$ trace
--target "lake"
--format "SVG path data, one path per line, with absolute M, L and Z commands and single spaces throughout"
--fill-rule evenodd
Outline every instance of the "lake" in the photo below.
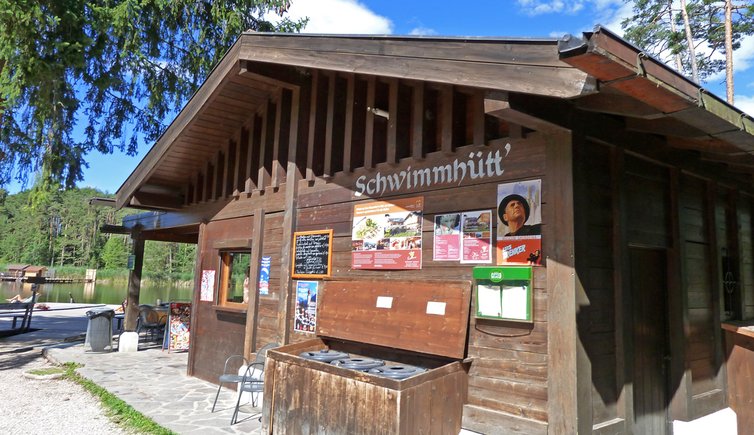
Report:
M 44 284 L 39 286 L 38 302 L 70 302 L 71 296 L 76 303 L 117 304 L 121 304 L 127 295 L 127 284 L 121 284 L 87 283 L 57 284 Z M 170 283 L 154 285 L 142 285 L 140 292 L 140 304 L 155 304 L 158 299 L 163 302 L 173 301 L 178 302 L 192 302 L 192 287 L 178 287 Z M 24 298 L 31 296 L 31 284 L 26 283 L 2 281 L 0 285 L 0 296 L 5 300 L 19 294 Z

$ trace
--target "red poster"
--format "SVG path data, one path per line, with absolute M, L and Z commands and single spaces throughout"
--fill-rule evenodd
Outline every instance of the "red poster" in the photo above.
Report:
M 498 185 L 497 200 L 498 205 L 497 210 L 498 225 L 497 244 L 497 264 L 523 264 L 538 265 L 542 263 L 541 222 L 541 180 L 527 180 L 518 182 Z
M 352 269 L 421 269 L 422 263 L 422 221 L 423 197 L 419 197 L 390 201 L 375 201 L 355 205 L 352 229 Z
M 492 214 L 488 209 L 481 211 L 471 211 L 463 212 L 461 221 L 462 239 L 462 263 L 492 263 L 492 228 L 491 224 Z
M 434 234 L 433 257 L 433 261 L 457 261 L 461 259 L 461 240 L 460 221 L 461 217 L 460 213 L 439 215 L 435 216 Z

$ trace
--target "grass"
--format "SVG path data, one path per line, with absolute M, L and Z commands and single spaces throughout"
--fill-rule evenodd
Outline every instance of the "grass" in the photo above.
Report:
M 82 365 L 74 363 L 64 363 L 65 374 L 66 373 L 64 377 L 78 384 L 91 394 L 99 399 L 109 418 L 126 430 L 141 434 L 170 435 L 175 435 L 175 433 L 161 426 L 149 418 L 145 416 L 117 397 L 103 388 L 78 374 L 75 370 Z
M 62 373 L 66 373 L 68 371 L 64 368 L 58 367 L 47 367 L 45 368 L 34 369 L 27 371 L 27 373 L 38 376 L 44 376 Z

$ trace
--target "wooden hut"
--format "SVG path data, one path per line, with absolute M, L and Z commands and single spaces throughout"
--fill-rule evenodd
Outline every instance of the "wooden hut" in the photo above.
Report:
M 48 269 L 44 266 L 34 266 L 32 265 L 25 268 L 23 272 L 25 278 L 42 278 L 45 274 Z
M 188 374 L 215 382 L 227 355 L 241 352 L 250 355 L 267 343 L 296 344 L 315 337 L 296 323 L 298 305 L 294 234 L 302 232 L 332 232 L 326 272 L 309 279 L 329 290 L 331 283 L 379 281 L 383 283 L 471 281 L 475 267 L 514 261 L 532 264 L 532 316 L 529 322 L 494 321 L 476 315 L 479 302 L 473 292 L 458 358 L 466 367 L 463 396 L 456 406 L 465 429 L 486 433 L 666 433 L 673 420 L 689 421 L 727 407 L 726 363 L 721 322 L 754 319 L 754 259 L 752 243 L 754 120 L 603 28 L 559 39 L 529 39 L 243 34 L 117 192 L 116 206 L 142 208 L 150 212 L 124 219 L 123 227 L 135 240 L 130 298 L 137 297 L 144 240 L 171 240 L 198 244 Z M 374 203 L 417 215 L 419 232 L 408 257 L 389 257 L 393 241 L 375 237 L 356 218 L 368 218 Z M 515 235 L 503 210 L 514 196 L 526 197 L 526 224 L 535 228 L 540 237 Z M 442 225 L 461 215 L 460 244 L 444 250 L 437 246 Z M 243 293 L 237 264 L 250 271 L 251 292 Z M 536 249 L 511 243 L 532 239 Z
M 11 264 L 7 266 L 8 277 L 9 276 L 17 278 L 21 278 L 25 276 L 24 271 L 31 265 L 25 264 Z

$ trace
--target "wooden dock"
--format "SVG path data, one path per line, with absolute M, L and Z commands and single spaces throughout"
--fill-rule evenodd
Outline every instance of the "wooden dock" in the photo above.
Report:
M 58 277 L 18 277 L 6 275 L 0 275 L 0 281 L 6 281 L 27 282 L 40 284 L 55 283 L 86 283 L 94 281 L 88 278 L 80 278 Z

